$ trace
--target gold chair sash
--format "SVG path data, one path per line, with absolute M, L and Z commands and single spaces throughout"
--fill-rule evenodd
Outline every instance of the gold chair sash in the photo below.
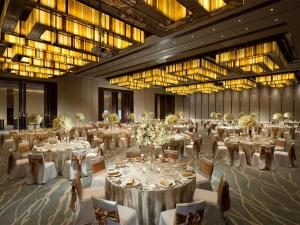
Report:
M 197 155 L 197 159 L 201 151 L 202 139 L 203 138 L 195 138 L 193 142 L 194 142 L 193 145 L 193 149 L 196 150 Z
M 290 162 L 291 166 L 294 167 L 295 166 L 294 163 L 295 159 L 296 161 L 296 156 L 294 144 L 292 144 L 288 153 L 288 155 Z
M 261 149 L 260 155 L 260 159 L 265 159 L 266 165 L 266 169 L 270 168 L 273 160 L 274 148 L 274 146 L 262 146 Z
M 9 173 L 15 168 L 16 164 L 16 160 L 14 155 L 11 151 L 8 158 L 8 165 L 7 174 L 11 174 Z
M 41 155 L 41 157 L 37 156 L 31 156 L 33 157 L 29 157 L 29 162 L 32 176 L 33 176 L 34 183 L 36 183 L 37 182 L 38 168 L 39 165 L 43 165 L 44 163 L 44 159 Z
M 117 222 L 118 223 L 120 222 L 118 213 L 115 211 L 109 211 L 106 209 L 101 208 L 99 207 L 95 207 L 94 210 L 95 215 L 97 220 L 99 221 L 99 225 L 106 225 L 107 223 L 107 219 L 109 218 L 113 221 Z
M 181 225 L 179 224 L 190 225 L 201 225 L 203 218 L 204 211 L 202 208 L 200 211 L 200 209 L 195 212 L 196 213 L 191 213 L 191 212 L 186 215 L 181 215 L 183 214 L 176 213 L 175 220 L 175 225 Z
M 233 165 L 234 157 L 234 153 L 235 151 L 239 151 L 239 149 L 238 144 L 234 143 L 228 143 L 227 146 L 229 152 L 230 160 L 231 165 Z

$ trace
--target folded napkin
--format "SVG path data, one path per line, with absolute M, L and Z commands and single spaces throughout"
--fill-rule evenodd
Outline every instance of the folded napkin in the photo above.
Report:
M 106 173 L 110 176 L 113 176 L 119 174 L 119 171 L 117 170 L 111 170 Z
M 126 186 L 132 186 L 133 185 L 135 180 L 133 180 L 135 179 L 131 177 L 129 178 L 128 178 L 126 182 Z
M 165 186 L 170 187 L 174 184 L 173 183 L 171 180 L 165 178 L 161 178 L 160 180 L 160 184 L 164 185 Z
M 182 173 L 181 171 L 181 176 L 185 177 L 189 177 L 194 175 L 194 173 L 190 171 L 183 171 Z

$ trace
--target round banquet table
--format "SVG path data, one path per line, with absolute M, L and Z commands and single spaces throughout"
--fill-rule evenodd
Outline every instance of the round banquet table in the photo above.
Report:
M 70 157 L 71 151 L 80 150 L 87 150 L 88 153 L 90 150 L 90 144 L 86 141 L 72 141 L 70 142 L 60 142 L 53 144 L 49 144 L 51 143 L 47 142 L 41 146 L 34 146 L 33 148 L 33 152 L 39 153 L 43 153 L 45 160 L 49 160 L 54 162 L 57 169 L 58 173 L 62 174 L 63 168 L 65 161 L 70 159 Z
M 139 220 L 139 225 L 157 225 L 159 222 L 160 213 L 165 210 L 175 208 L 177 203 L 187 203 L 192 202 L 193 195 L 195 188 L 195 178 L 181 180 L 178 173 L 181 169 L 175 168 L 174 165 L 179 165 L 174 162 L 174 163 L 154 161 L 154 171 L 150 171 L 150 164 L 141 162 L 127 163 L 125 168 L 119 169 L 122 171 L 121 182 L 119 183 L 114 182 L 114 180 L 107 176 L 105 184 L 106 196 L 107 199 L 117 202 L 118 204 L 127 206 L 136 210 Z M 171 188 L 163 188 L 158 185 L 160 177 L 170 178 L 175 180 L 175 186 Z M 136 187 L 129 188 L 124 186 L 129 176 L 140 181 L 141 185 Z M 160 168 L 160 173 L 157 172 L 157 168 Z

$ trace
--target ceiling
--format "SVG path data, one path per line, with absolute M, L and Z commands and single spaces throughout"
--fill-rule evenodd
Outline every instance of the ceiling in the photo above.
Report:
M 300 19 L 300 1 L 296 0 L 223 0 L 227 5 L 215 11 L 210 12 L 194 0 L 177 0 L 161 1 L 176 5 L 178 11 L 170 10 L 166 13 L 161 11 L 159 4 L 155 6 L 146 4 L 147 0 L 76 0 L 87 6 L 100 11 L 129 25 L 133 29 L 137 29 L 144 33 L 137 40 L 132 37 L 128 37 L 108 28 L 93 26 L 101 32 L 105 32 L 129 44 L 122 48 L 102 42 L 100 44 L 94 39 L 80 36 L 80 41 L 86 41 L 93 44 L 89 51 L 71 46 L 64 46 L 51 40 L 49 41 L 41 40 L 41 35 L 47 30 L 57 33 L 57 28 L 49 27 L 38 24 L 29 34 L 15 33 L 19 21 L 26 21 L 33 9 L 42 9 L 74 21 L 75 16 L 59 12 L 55 9 L 43 6 L 40 1 L 30 0 L 0 0 L 1 9 L 7 2 L 9 6 L 8 10 L 2 14 L 0 25 L 3 41 L 3 34 L 10 34 L 25 37 L 26 41 L 32 40 L 90 55 L 94 60 L 83 60 L 80 66 L 72 64 L 60 71 L 59 75 L 66 75 L 99 79 L 106 79 L 154 68 L 164 68 L 169 64 L 196 57 L 213 57 L 217 54 L 231 49 L 269 41 L 276 41 L 288 62 L 288 66 L 276 71 L 276 73 L 282 72 L 298 71 L 300 67 L 300 31 L 297 23 Z M 226 79 L 231 79 L 242 75 L 232 70 Z M 10 44 L 2 41 L 0 47 L 1 55 Z M 58 30 L 78 39 L 78 34 L 69 33 L 64 30 Z M 87 23 L 84 16 L 75 20 L 81 23 Z M 16 57 L 19 61 L 22 57 Z
M 90 77 L 101 79 L 105 79 L 131 73 L 148 68 L 160 67 L 176 61 L 197 56 L 210 56 L 223 51 L 229 48 L 246 44 L 260 42 L 264 40 L 277 40 L 279 43 L 284 54 L 288 61 L 288 67 L 283 71 L 298 70 L 300 66 L 299 56 L 300 52 L 300 32 L 296 21 L 300 21 L 300 1 L 290 0 L 245 0 L 243 5 L 222 13 L 218 15 L 212 16 L 180 30 L 162 37 L 155 35 L 151 35 L 146 38 L 144 44 L 140 46 L 127 51 L 118 55 L 103 59 L 100 63 L 92 63 L 79 69 L 73 73 L 75 76 Z

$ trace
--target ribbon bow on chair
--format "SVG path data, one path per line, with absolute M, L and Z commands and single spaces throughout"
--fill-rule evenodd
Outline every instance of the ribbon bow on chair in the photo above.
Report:
M 181 225 L 179 224 L 190 225 L 201 225 L 203 218 L 204 210 L 197 210 L 194 214 L 192 213 L 191 212 L 186 215 L 181 215 L 183 214 L 176 213 L 176 218 L 175 225 Z
M 193 147 L 196 151 L 197 155 L 197 159 L 198 158 L 200 151 L 201 153 L 201 149 L 202 139 L 200 138 L 195 138 L 194 141 Z
M 265 169 L 271 168 L 271 166 L 273 159 L 274 150 L 274 146 L 262 146 L 261 149 L 260 155 L 260 159 L 266 158 L 265 159 L 266 167 Z
M 108 211 L 107 209 L 99 208 L 95 208 L 94 210 L 96 218 L 99 222 L 99 225 L 106 225 L 107 223 L 107 219 L 109 218 L 113 221 L 114 221 L 118 223 L 120 222 L 119 220 L 119 216 L 117 212 L 115 211 Z
M 84 154 L 80 155 L 72 155 L 72 161 L 74 161 L 76 163 L 78 172 L 78 175 L 82 173 L 82 162 L 86 159 L 86 155 L 82 155 Z
M 39 157 L 33 157 L 28 161 L 30 162 L 31 172 L 33 176 L 34 183 L 38 182 L 37 181 L 38 171 L 38 166 L 43 164 L 44 163 L 43 158 Z

